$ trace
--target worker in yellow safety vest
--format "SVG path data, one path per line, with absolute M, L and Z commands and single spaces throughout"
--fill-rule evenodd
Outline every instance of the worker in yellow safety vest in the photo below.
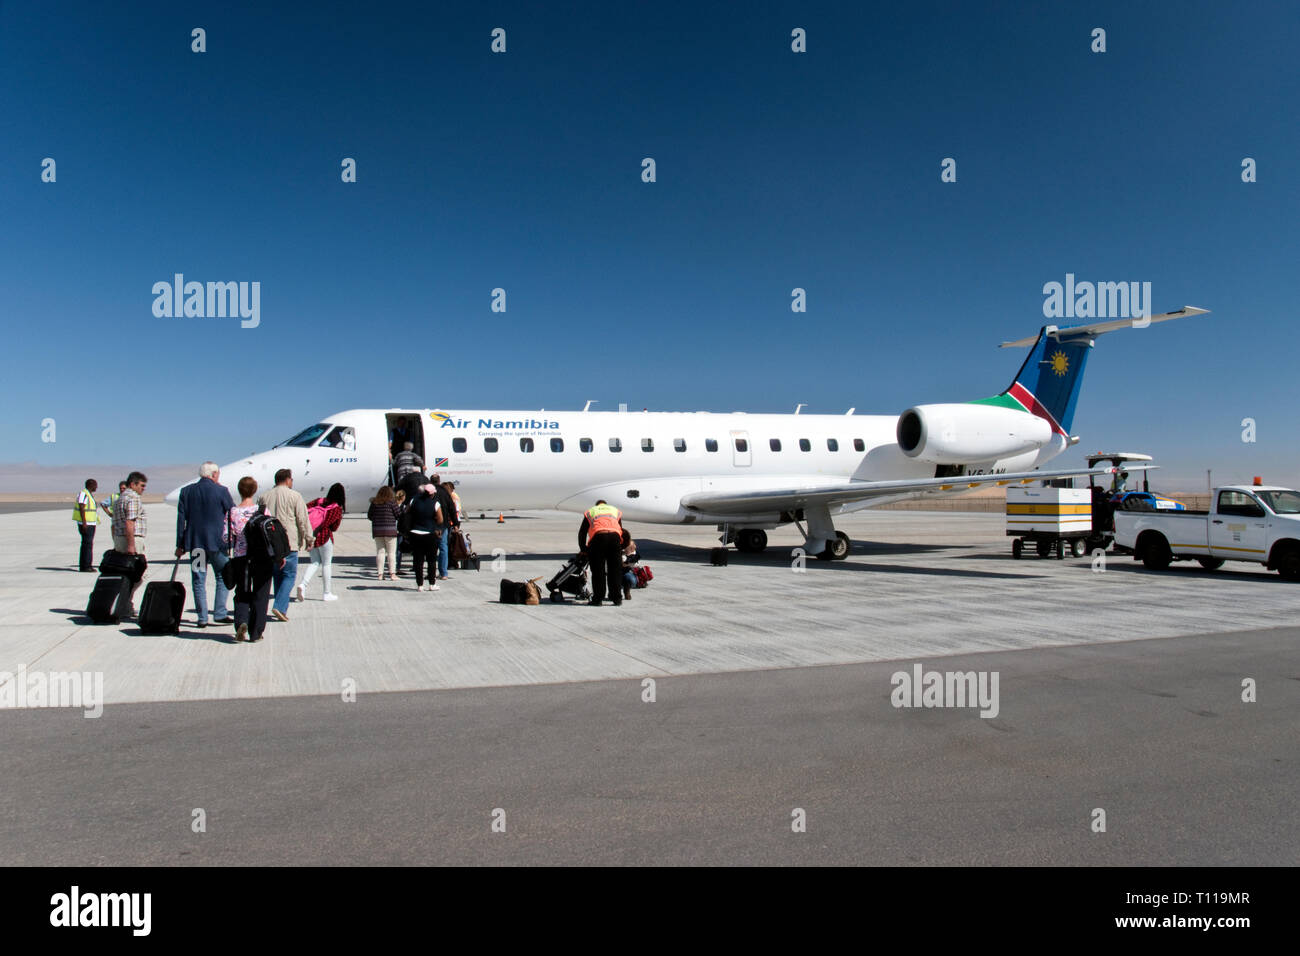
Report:
M 591 605 L 600 607 L 607 588 L 609 598 L 615 606 L 621 606 L 623 598 L 621 585 L 622 573 L 622 539 L 621 512 L 602 499 L 584 513 L 584 518 L 579 531 L 579 548 L 588 556 L 592 574 L 592 592 Z
M 78 529 L 81 539 L 79 558 L 79 571 L 84 572 L 94 571 L 93 562 L 93 541 L 98 522 L 98 513 L 94 494 L 97 489 L 97 482 L 93 479 L 87 479 L 83 489 L 78 495 L 72 517 L 78 524 Z

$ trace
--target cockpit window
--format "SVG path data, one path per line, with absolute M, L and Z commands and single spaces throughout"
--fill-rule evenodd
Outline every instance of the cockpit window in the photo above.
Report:
M 293 437 L 273 447 L 311 447 L 331 427 L 329 423 L 319 423 L 305 429 Z
M 335 426 L 320 443 L 321 447 L 335 448 L 352 451 L 356 448 L 355 432 L 353 428 L 348 426 Z

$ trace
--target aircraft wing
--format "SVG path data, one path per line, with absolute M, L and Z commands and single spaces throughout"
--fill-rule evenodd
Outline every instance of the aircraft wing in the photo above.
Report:
M 681 503 L 687 510 L 708 514 L 752 514 L 761 512 L 792 511 L 818 505 L 831 507 L 877 498 L 927 492 L 944 492 L 973 489 L 982 485 L 1027 485 L 1041 480 L 1066 477 L 1112 475 L 1119 471 L 1135 472 L 1148 470 L 1154 466 L 1135 465 L 1123 468 L 1109 467 L 1088 469 L 1046 470 L 973 476 L 875 481 L 854 481 L 832 485 L 753 491 L 698 492 L 684 496 Z

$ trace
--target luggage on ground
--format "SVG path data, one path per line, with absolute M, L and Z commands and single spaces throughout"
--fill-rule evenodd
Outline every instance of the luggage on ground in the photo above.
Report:
M 633 574 L 636 580 L 638 588 L 644 588 L 654 578 L 653 573 L 647 565 L 636 565 L 629 569 Z
M 564 594 L 570 594 L 580 600 L 589 600 L 591 596 L 587 586 L 588 582 L 586 570 L 589 560 L 586 554 L 580 552 L 570 559 L 552 579 L 546 583 L 546 587 L 550 594 L 550 600 L 554 603 L 564 603 Z
M 529 605 L 540 605 L 540 590 L 536 582 L 540 579 L 540 575 L 523 583 L 526 590 L 526 595 L 525 599 L 522 603 Z
M 728 562 L 728 551 L 726 547 L 719 547 L 711 549 L 710 555 L 711 563 L 714 566 L 727 566 Z
M 181 561 L 177 560 L 174 565 L 170 581 L 166 582 L 159 581 L 151 582 L 146 586 L 137 621 L 142 634 L 175 634 L 179 632 L 186 596 L 186 590 L 183 584 L 175 580 Z
M 481 562 L 474 549 L 469 535 L 460 530 L 452 531 L 452 536 L 449 542 L 449 560 L 458 570 L 480 570 Z
M 119 575 L 101 575 L 96 581 L 88 602 L 86 614 L 95 624 L 118 624 L 129 610 L 133 583 L 129 578 Z
M 147 567 L 147 560 L 144 555 L 137 554 L 132 555 L 114 550 L 108 550 L 103 554 L 99 567 L 100 575 L 128 577 L 133 584 L 141 582 Z
M 500 583 L 499 602 L 505 604 L 527 604 L 528 592 L 528 583 L 511 581 L 503 578 Z

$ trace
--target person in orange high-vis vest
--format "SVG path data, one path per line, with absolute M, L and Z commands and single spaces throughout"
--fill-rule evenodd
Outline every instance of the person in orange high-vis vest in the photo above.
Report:
M 591 605 L 600 606 L 607 590 L 609 598 L 615 606 L 621 606 L 623 598 L 621 586 L 622 568 L 622 539 L 621 512 L 603 500 L 598 500 L 595 505 L 586 512 L 578 533 L 580 550 L 588 555 L 592 573 L 592 594 Z

